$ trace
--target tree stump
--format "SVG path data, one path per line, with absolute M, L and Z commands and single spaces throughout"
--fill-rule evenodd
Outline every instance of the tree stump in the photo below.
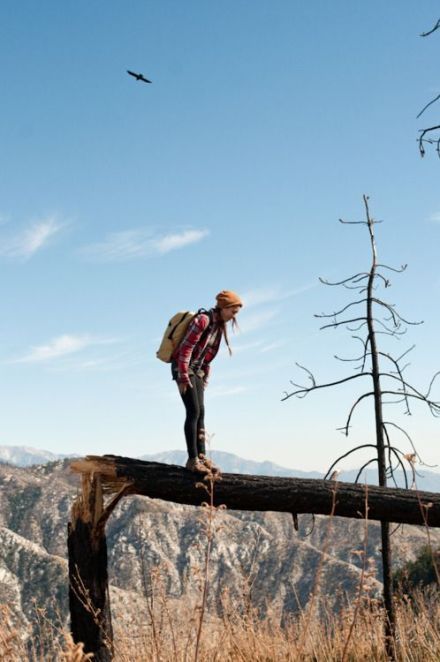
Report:
M 69 589 L 69 603 L 71 619 L 71 631 L 75 643 L 83 642 L 85 652 L 93 653 L 95 659 L 101 662 L 107 662 L 113 659 L 113 639 L 108 582 L 107 559 L 107 545 L 105 533 L 105 524 L 110 514 L 125 491 L 125 484 L 105 508 L 104 503 L 101 474 L 82 473 L 82 493 L 73 504 L 71 519 L 68 525 Z

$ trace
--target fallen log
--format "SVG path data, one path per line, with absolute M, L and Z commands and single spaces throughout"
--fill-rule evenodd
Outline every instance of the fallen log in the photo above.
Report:
M 110 455 L 100 456 L 88 456 L 71 464 L 71 470 L 82 475 L 82 491 L 73 504 L 68 530 L 69 574 L 69 596 L 72 634 L 75 642 L 84 642 L 85 651 L 93 654 L 97 662 L 109 662 L 114 657 L 110 604 L 109 604 L 105 523 L 120 499 L 127 495 L 140 495 L 195 506 L 208 502 L 234 510 L 290 512 L 297 529 L 297 514 L 305 513 L 364 519 L 367 505 L 369 519 L 436 527 L 440 526 L 440 494 L 333 481 L 234 474 L 211 475 L 206 479 L 181 467 Z
M 221 479 L 213 482 L 213 503 L 234 510 L 267 511 L 286 512 L 296 515 L 302 513 L 328 515 L 333 511 L 335 516 L 355 518 L 364 518 L 367 499 L 369 519 L 434 527 L 440 527 L 440 494 L 395 488 L 340 482 L 326 480 L 232 474 L 222 474 Z M 88 456 L 71 464 L 72 471 L 84 474 L 99 474 L 104 493 L 115 493 L 124 488 L 124 494 L 136 494 L 178 503 L 197 506 L 209 500 L 205 489 L 199 487 L 202 482 L 210 489 L 209 481 L 203 481 L 203 477 L 178 466 L 145 461 L 110 455 L 98 456 Z

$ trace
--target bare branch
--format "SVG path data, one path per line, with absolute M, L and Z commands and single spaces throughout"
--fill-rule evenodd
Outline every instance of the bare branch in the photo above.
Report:
M 369 274 L 367 273 L 364 274 L 360 274 L 356 277 L 353 280 L 354 283 L 358 283 L 362 282 L 365 278 L 369 278 Z
M 384 426 L 390 425 L 402 432 L 409 442 L 411 446 L 414 453 L 421 464 L 424 464 L 421 459 L 421 458 L 416 449 L 412 439 L 405 429 L 401 427 L 393 422 L 389 421 L 385 421 L 383 422 Z
M 383 329 L 392 335 L 397 336 L 401 336 L 406 334 L 408 330 L 404 328 L 400 330 L 401 325 L 400 323 L 395 325 L 395 327 L 390 329 L 385 323 L 380 320 L 375 319 L 374 321 L 382 326 Z M 384 320 L 387 321 L 393 321 L 392 318 L 388 318 Z
M 348 324 L 359 321 L 363 321 L 365 323 L 367 319 L 366 317 L 357 317 L 359 318 L 355 318 L 347 320 L 343 320 L 322 326 L 320 329 L 321 330 L 328 328 L 335 328 L 338 326 L 345 325 L 343 324 Z
M 358 225 L 367 225 L 370 223 L 367 221 L 346 221 L 342 219 L 339 219 L 339 222 L 343 224 Z M 377 221 L 371 219 L 370 222 L 372 224 L 379 224 L 383 222 L 382 220 Z
M 308 369 L 297 362 L 295 362 L 295 366 L 296 365 L 307 373 L 308 377 L 312 383 L 312 387 L 316 385 L 316 382 L 313 373 Z M 293 382 L 293 380 L 290 380 L 290 384 L 295 387 L 296 387 L 301 390 L 305 388 L 303 385 Z M 300 397 L 302 396 L 297 396 Z
M 440 94 L 426 104 L 418 114 L 416 117 L 418 119 L 425 111 L 425 110 L 433 104 L 440 99 Z
M 367 319 L 364 320 L 359 326 L 355 327 L 346 327 L 348 331 L 353 332 L 357 332 L 367 324 Z
M 378 376 L 396 380 L 402 384 L 402 389 L 398 391 L 402 397 L 402 401 L 406 402 L 406 410 L 405 414 L 411 415 L 410 407 L 409 405 L 408 398 L 410 394 L 408 393 L 407 389 L 412 389 L 421 399 L 425 400 L 425 397 L 420 393 L 417 390 L 404 380 L 401 374 L 397 374 L 382 372 Z
M 317 385 L 316 384 L 316 382 L 312 372 L 304 366 L 303 365 L 296 362 L 296 364 L 300 369 L 304 370 L 307 374 L 312 383 L 313 386 Z
M 370 339 L 370 338 L 369 334 L 365 340 L 362 337 L 358 336 L 352 336 L 353 339 L 359 340 L 362 344 L 364 348 L 364 354 L 368 346 Z
M 435 144 L 436 146 L 436 150 L 439 157 L 440 159 L 440 135 L 439 138 L 426 138 L 421 141 L 430 144 Z M 425 151 L 422 144 L 422 148 L 421 155 L 423 157 L 425 153 Z
M 334 355 L 334 358 L 342 362 L 362 362 L 359 366 L 354 369 L 359 370 L 364 373 L 366 358 L 369 354 L 367 350 L 369 339 L 369 337 L 364 341 L 361 337 L 357 336 L 352 336 L 353 339 L 358 339 L 362 344 L 364 348 L 363 354 L 361 356 L 354 358 L 343 358 L 337 355 Z
M 381 428 L 383 433 L 385 437 L 386 445 L 388 452 L 388 465 L 384 467 L 385 471 L 387 477 L 392 478 L 396 486 L 397 486 L 394 476 L 394 470 L 392 465 L 391 450 L 391 444 L 390 439 L 388 433 L 382 422 Z M 377 462 L 380 462 L 379 458 Z
M 406 383 L 403 378 L 403 369 L 401 369 L 397 361 L 387 353 L 379 352 L 378 354 L 387 358 L 393 363 L 396 369 L 397 379 L 399 379 L 402 384 L 403 388 L 403 393 L 406 394 Z M 406 413 L 411 414 L 410 410 L 409 403 L 407 399 L 405 399 L 406 403 L 407 411 Z M 392 378 L 396 378 L 396 376 L 389 373 L 379 373 L 381 374 L 388 375 Z
M 386 333 L 387 335 L 396 336 L 404 335 L 408 331 L 405 329 L 400 330 L 402 331 L 397 331 L 396 328 L 390 328 L 381 320 L 373 317 L 373 321 L 381 326 L 385 330 L 384 332 L 376 331 L 374 333 Z M 355 332 L 359 330 L 368 323 L 368 318 L 364 318 L 364 321 L 358 327 L 354 328 L 346 327 L 351 332 Z M 345 323 L 342 321 L 334 324 L 330 324 L 319 328 L 321 329 L 330 328 L 334 326 L 338 326 Z M 351 320 L 348 321 L 350 324 Z M 351 321 L 356 321 L 355 319 Z
M 355 402 L 350 410 L 346 423 L 344 427 L 345 431 L 345 435 L 348 436 L 348 431 L 351 419 L 354 411 L 358 404 L 364 399 L 371 396 L 374 396 L 374 392 L 368 392 L 359 397 Z M 365 374 L 367 373 L 363 373 L 361 374 Z
M 396 404 L 400 404 L 406 401 L 404 396 L 401 397 L 395 400 L 388 400 L 383 402 L 384 405 Z M 404 412 L 408 415 L 412 415 L 411 413 L 407 414 L 407 412 Z
M 422 157 L 425 155 L 425 150 L 423 145 L 424 137 L 426 134 L 436 130 L 440 130 L 440 125 L 435 125 L 437 126 L 430 127 L 423 130 L 421 130 L 421 133 L 419 139 L 419 151 Z M 432 145 L 433 140 L 424 140 L 431 143 Z
M 371 373 L 364 372 L 364 373 L 352 375 L 341 379 L 334 382 L 323 384 L 314 384 L 310 387 L 300 387 L 299 390 L 285 395 L 280 401 L 284 401 L 293 396 L 297 396 L 303 394 L 307 394 L 312 391 L 337 385 L 356 379 L 363 376 L 370 375 Z
M 359 362 L 363 360 L 363 355 L 359 356 L 361 357 L 349 358 L 344 358 L 339 356 L 335 354 L 334 357 L 336 359 L 342 362 Z
M 394 447 L 390 447 L 390 452 L 391 452 L 395 455 L 396 459 L 402 470 L 402 471 L 404 478 L 405 484 L 405 488 L 408 489 L 408 483 L 407 472 L 405 467 L 397 451 Z M 397 483 L 394 476 L 394 471 L 390 464 L 391 472 L 391 476 L 394 482 L 396 487 L 397 487 Z
M 391 286 L 391 284 L 390 280 L 386 278 L 381 274 L 377 272 L 374 275 L 375 278 L 379 278 L 383 280 L 384 286 L 386 288 L 387 288 Z
M 422 395 L 418 395 L 413 393 L 406 393 L 404 397 L 412 398 L 426 403 L 434 417 L 440 417 L 440 402 L 437 402 L 429 400 Z M 402 394 L 398 392 L 394 391 L 382 391 L 382 395 L 392 395 L 401 396 Z M 398 401 L 398 402 L 402 402 L 402 398 Z M 390 402 L 386 404 L 391 404 Z
M 338 219 L 341 224 L 360 225 L 367 225 L 367 222 L 365 221 L 346 221 L 340 218 Z
M 386 308 L 391 314 L 394 321 L 395 316 L 400 320 L 406 324 L 411 325 L 418 325 L 423 324 L 423 321 L 416 322 L 412 322 L 404 318 L 395 310 L 395 306 L 382 301 L 383 300 L 376 298 L 371 299 L 376 303 Z
M 328 318 L 333 317 L 335 318 L 349 308 L 353 306 L 361 304 L 366 302 L 368 300 L 364 298 L 365 299 L 362 299 L 357 301 L 351 302 L 344 307 L 338 311 L 331 314 L 323 314 L 325 313 L 318 314 L 314 314 L 315 319 L 316 318 Z
M 366 287 L 365 286 L 355 285 L 348 285 L 345 283 L 343 283 L 342 286 L 343 287 L 349 290 L 353 291 L 357 291 L 361 294 L 366 291 Z
M 436 407 L 436 408 L 440 408 L 440 403 L 434 401 L 430 401 L 428 398 L 430 392 L 433 384 L 436 378 L 440 374 L 439 370 L 433 377 L 430 383 L 427 394 L 425 395 L 419 391 L 414 387 L 403 379 L 401 375 L 397 376 L 390 373 L 380 373 L 380 376 L 387 377 L 391 379 L 394 379 L 402 383 L 403 387 L 403 392 L 405 396 L 412 397 L 417 397 L 417 399 L 424 401 L 430 406 L 432 405 Z M 406 389 L 411 389 L 413 392 L 413 394 L 409 393 Z
M 440 373 L 440 371 L 436 372 L 432 378 L 432 379 L 428 388 L 428 390 L 426 396 L 427 398 L 430 394 L 431 390 L 434 383 L 434 382 Z
M 324 481 L 325 479 L 326 481 L 331 474 L 333 470 L 340 461 L 355 452 L 364 448 L 372 448 L 376 449 L 376 445 L 374 444 L 364 444 L 356 447 L 350 450 L 339 457 L 335 460 L 328 470 L 324 477 Z
M 367 467 L 368 466 L 374 462 L 378 462 L 378 459 L 379 458 L 375 457 L 366 462 L 360 469 L 355 479 L 354 483 L 357 484 L 358 481 L 362 473 Z
M 421 37 L 426 37 L 430 35 L 438 29 L 439 29 L 440 25 L 440 20 L 439 18 L 437 22 L 432 29 L 428 31 L 420 34 Z
M 401 273 L 406 270 L 408 265 L 406 264 L 400 266 L 402 267 L 398 268 L 391 267 L 388 265 L 383 264 L 379 264 L 378 263 L 377 268 L 384 268 L 392 271 L 397 273 Z
M 361 281 L 370 277 L 370 274 L 367 272 L 360 272 L 358 273 L 339 281 L 332 282 L 327 280 L 322 277 L 319 277 L 319 281 L 323 284 L 331 286 L 345 286 L 349 289 L 357 289 L 357 287 L 351 287 L 346 284 L 349 283 L 360 283 Z M 390 281 L 381 274 L 376 272 L 373 277 L 382 279 L 385 287 L 389 287 L 391 285 Z
M 412 351 L 415 347 L 415 345 L 413 345 L 408 349 L 396 359 L 396 362 L 400 362 L 402 358 Z
M 331 286 L 335 286 L 342 285 L 345 283 L 352 281 L 360 276 L 363 276 L 368 277 L 368 273 L 363 272 L 359 272 L 359 273 L 352 276 L 341 281 L 335 282 L 331 282 L 321 277 L 319 277 L 319 281 L 324 284 Z

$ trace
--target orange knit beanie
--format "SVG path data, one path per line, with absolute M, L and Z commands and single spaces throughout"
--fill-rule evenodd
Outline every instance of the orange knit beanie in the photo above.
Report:
M 235 293 L 233 291 L 223 290 L 216 296 L 217 306 L 221 309 L 234 306 L 238 306 L 242 307 L 243 304 L 239 296 Z

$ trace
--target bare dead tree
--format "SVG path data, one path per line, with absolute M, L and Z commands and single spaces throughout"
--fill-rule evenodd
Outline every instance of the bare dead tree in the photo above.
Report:
M 438 155 L 440 158 L 440 124 L 438 124 L 433 126 L 421 129 L 418 141 L 420 155 L 423 157 L 426 153 L 425 144 L 434 145 Z M 438 19 L 434 26 L 427 31 L 421 33 L 420 37 L 426 37 L 431 35 L 440 28 L 440 19 Z M 417 119 L 432 105 L 440 99 L 440 94 L 438 94 L 424 106 L 417 116 Z
M 390 287 L 388 272 L 401 273 L 406 269 L 406 264 L 397 269 L 378 262 L 374 230 L 376 222 L 370 215 L 368 197 L 363 195 L 366 221 L 353 222 L 339 221 L 348 224 L 365 225 L 368 229 L 371 251 L 371 265 L 369 271 L 360 272 L 337 282 L 333 282 L 320 278 L 321 282 L 330 286 L 340 286 L 356 293 L 356 299 L 334 312 L 314 316 L 327 321 L 320 329 L 344 327 L 362 347 L 358 356 L 346 358 L 335 356 L 340 361 L 354 364 L 354 373 L 333 381 L 319 383 L 312 372 L 304 366 L 297 364 L 307 377 L 307 384 L 291 383 L 294 388 L 293 392 L 285 392 L 282 401 L 294 396 L 302 398 L 315 391 L 355 381 L 370 380 L 371 387 L 359 396 L 351 406 L 344 426 L 340 429 L 348 436 L 353 416 L 361 403 L 371 398 L 374 406 L 375 442 L 358 445 L 336 459 L 329 469 L 325 477 L 329 477 L 341 460 L 357 452 L 371 449 L 373 455 L 361 467 L 357 475 L 356 482 L 369 465 L 377 462 L 379 485 L 386 488 L 388 479 L 396 484 L 396 470 L 401 469 L 407 489 L 410 475 L 414 484 L 416 461 L 423 463 L 410 436 L 403 428 L 391 421 L 385 419 L 383 411 L 385 405 L 396 403 L 402 404 L 405 414 L 410 414 L 413 403 L 420 402 L 426 405 L 434 417 L 440 416 L 440 402 L 431 398 L 431 391 L 439 372 L 434 375 L 425 391 L 416 388 L 406 380 L 404 373 L 407 366 L 404 361 L 414 346 L 395 357 L 389 352 L 380 351 L 377 340 L 378 333 L 398 340 L 406 331 L 408 325 L 423 323 L 406 320 L 397 310 L 395 306 L 378 297 L 378 289 Z M 386 613 L 385 633 L 389 655 L 394 658 L 395 615 L 394 611 L 391 564 L 390 528 L 389 521 L 381 520 L 381 526 L 384 602 Z M 411 448 L 406 454 L 392 442 L 392 432 L 403 433 Z

